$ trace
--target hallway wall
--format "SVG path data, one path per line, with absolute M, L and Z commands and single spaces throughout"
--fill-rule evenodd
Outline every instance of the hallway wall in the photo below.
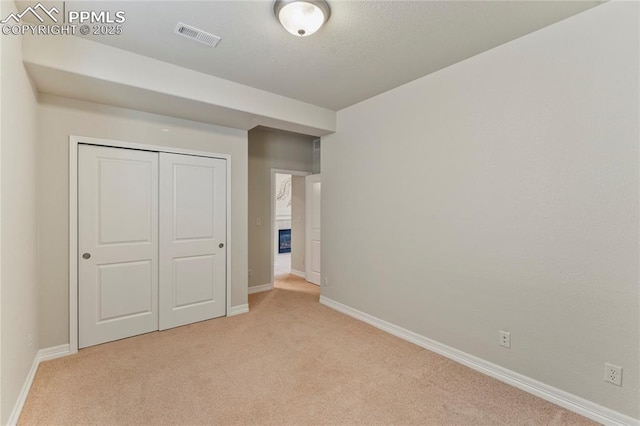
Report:
M 249 131 L 248 165 L 249 201 L 248 209 L 249 249 L 249 286 L 269 284 L 271 280 L 271 273 L 273 266 L 271 262 L 271 251 L 272 237 L 270 232 L 271 210 L 271 168 L 307 172 L 311 173 L 313 168 L 313 156 L 312 145 L 313 137 L 259 127 Z

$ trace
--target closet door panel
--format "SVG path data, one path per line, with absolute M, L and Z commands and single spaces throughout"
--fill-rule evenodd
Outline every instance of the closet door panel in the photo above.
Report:
M 159 287 L 160 330 L 226 315 L 226 210 L 226 160 L 166 153 L 160 153 L 160 269 Z
M 78 284 L 79 348 L 85 347 L 153 331 L 158 328 L 158 153 L 85 145 L 79 145 L 78 183 Z

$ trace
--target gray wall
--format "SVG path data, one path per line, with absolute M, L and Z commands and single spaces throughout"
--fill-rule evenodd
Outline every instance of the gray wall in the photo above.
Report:
M 292 176 L 292 190 L 291 227 L 292 231 L 291 250 L 291 267 L 292 271 L 305 272 L 305 213 L 306 211 L 305 206 L 306 202 L 305 195 L 305 176 Z
M 68 226 L 69 214 L 68 207 L 69 185 L 68 176 L 69 164 L 68 135 L 83 136 L 212 152 L 231 155 L 231 212 L 232 306 L 247 304 L 247 132 L 243 131 L 140 112 L 51 96 L 41 96 L 39 108 L 40 119 L 39 212 L 40 259 L 40 313 L 41 347 L 48 347 L 69 342 L 68 269 Z M 171 130 L 164 133 L 163 128 Z
M 36 96 L 22 64 L 21 37 L 1 35 L 0 40 L 1 59 L 0 100 L 1 107 L 0 124 L 1 157 L 0 166 L 1 241 L 0 252 L 0 401 L 0 424 L 6 424 L 13 409 L 39 347 L 38 319 L 37 232 L 37 111 Z M 0 15 L 4 17 L 16 10 L 13 2 L 1 1 Z M 32 338 L 31 348 L 27 340 L 30 334 Z
M 338 132 L 322 139 L 322 173 L 323 273 L 330 285 L 322 288 L 322 295 L 452 347 L 636 418 L 640 417 L 639 331 L 639 88 L 638 3 L 610 2 L 338 112 Z M 603 382 L 605 361 L 624 367 L 624 387 Z M 498 330 L 511 331 L 512 349 L 497 347 Z
M 272 243 L 270 231 L 271 215 L 271 168 L 278 169 L 311 172 L 313 167 L 312 146 L 313 137 L 259 127 L 249 131 L 248 165 L 249 185 L 248 189 L 249 205 L 249 240 L 249 268 L 251 272 L 249 279 L 249 286 L 261 285 L 270 283 L 272 269 L 270 248 Z
M 319 140 L 320 149 L 315 150 L 314 148 L 313 152 L 313 174 L 320 174 L 321 172 L 321 140 Z

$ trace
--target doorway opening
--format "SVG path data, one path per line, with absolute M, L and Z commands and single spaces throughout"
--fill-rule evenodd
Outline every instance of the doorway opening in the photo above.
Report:
M 305 172 L 289 170 L 272 169 L 271 178 L 272 228 L 271 232 L 272 272 L 272 283 L 289 276 L 296 276 L 305 279 L 305 228 L 306 224 L 305 203 L 306 192 L 305 183 L 305 176 L 309 175 L 309 172 Z
M 288 275 L 291 271 L 292 231 L 292 175 L 281 173 L 275 173 L 275 208 L 274 241 L 275 245 L 274 249 L 275 257 L 273 266 L 274 270 L 274 278 Z

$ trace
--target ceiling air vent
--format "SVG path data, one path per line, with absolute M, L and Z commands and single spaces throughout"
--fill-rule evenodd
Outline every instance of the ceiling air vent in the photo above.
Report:
M 216 47 L 219 42 L 221 38 L 212 34 L 203 31 L 193 27 L 184 24 L 179 22 L 176 27 L 175 33 L 206 45 L 210 47 Z

